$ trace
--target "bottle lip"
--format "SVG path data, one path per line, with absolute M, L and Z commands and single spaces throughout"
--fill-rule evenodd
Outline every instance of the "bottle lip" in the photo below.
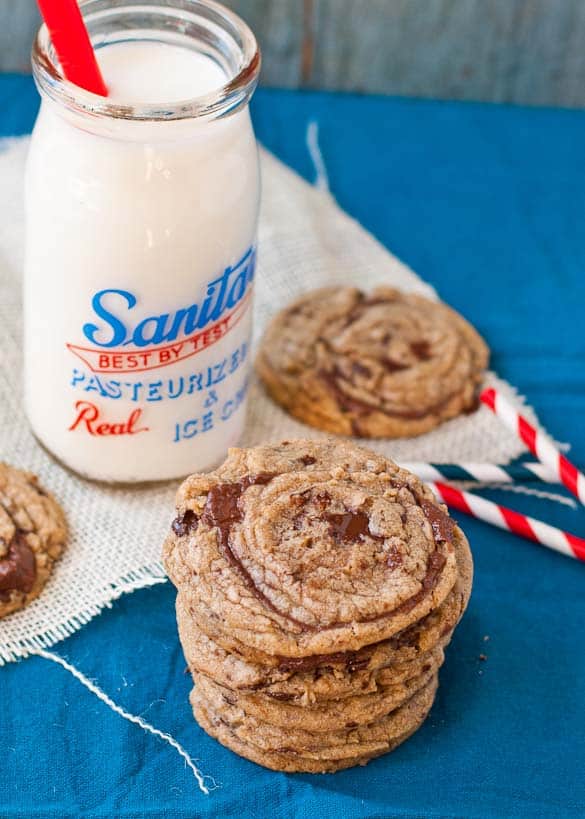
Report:
M 215 0 L 142 0 L 138 3 L 127 0 L 85 0 L 80 7 L 91 38 L 97 27 L 122 17 L 124 13 L 141 15 L 140 36 L 133 39 L 169 42 L 168 33 L 176 26 L 176 32 L 181 32 L 183 44 L 199 42 L 196 36 L 184 33 L 186 20 L 194 30 L 205 31 L 204 52 L 210 54 L 214 49 L 214 36 L 217 40 L 215 49 L 228 73 L 229 79 L 224 85 L 211 92 L 181 101 L 127 104 L 115 102 L 81 88 L 65 78 L 60 69 L 46 25 L 41 26 L 34 41 L 31 55 L 33 75 L 40 92 L 63 107 L 77 114 L 85 114 L 98 120 L 103 118 L 138 122 L 158 122 L 197 119 L 219 119 L 233 114 L 247 104 L 257 85 L 261 64 L 260 50 L 252 30 L 239 16 Z M 165 20 L 165 30 L 159 30 L 154 26 L 145 30 L 144 15 L 152 14 L 152 19 Z M 132 32 L 125 27 L 119 30 L 122 40 L 131 39 Z M 226 65 L 227 56 L 231 56 L 231 65 Z M 227 48 L 231 50 L 231 55 L 226 55 Z

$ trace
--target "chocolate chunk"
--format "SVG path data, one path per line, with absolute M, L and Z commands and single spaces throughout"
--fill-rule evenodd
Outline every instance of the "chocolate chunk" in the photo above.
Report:
M 22 532 L 18 531 L 10 543 L 7 555 L 0 562 L 0 592 L 19 591 L 28 594 L 33 588 L 36 578 L 36 561 L 34 553 L 28 544 Z
M 413 353 L 418 360 L 422 361 L 426 361 L 432 358 L 432 355 L 429 342 L 424 340 L 421 341 L 410 343 L 410 348 Z
M 279 657 L 278 670 L 285 672 L 292 672 L 313 670 L 318 667 L 340 666 L 345 667 L 347 671 L 351 673 L 367 668 L 369 662 L 369 658 L 366 651 L 363 656 L 356 652 L 339 652 L 335 653 L 322 655 L 311 655 L 304 657 L 295 658 Z
M 446 557 L 441 552 L 435 551 L 430 556 L 427 565 L 427 569 L 425 577 L 423 580 L 423 588 L 424 592 L 432 591 L 437 584 L 439 577 L 446 562 Z
M 356 542 L 363 539 L 367 535 L 372 536 L 369 529 L 369 518 L 366 512 L 359 510 L 336 514 L 330 514 L 326 516 L 333 539 L 337 542 Z
M 383 365 L 385 370 L 389 373 L 399 372 L 410 368 L 408 364 L 404 364 L 388 357 L 384 358 L 380 359 L 381 364 Z
M 255 475 L 249 475 L 242 478 L 239 483 L 242 485 L 243 489 L 247 488 L 254 485 L 266 485 L 275 477 L 275 473 L 269 473 L 265 472 L 263 473 L 259 473 Z
M 454 529 L 455 525 L 452 519 L 436 505 L 426 500 L 421 500 L 420 505 L 422 510 L 432 527 L 434 539 L 438 543 L 442 541 L 448 542 L 452 542 L 454 535 Z
M 196 530 L 198 525 L 199 520 L 196 514 L 191 510 L 186 510 L 183 514 L 176 517 L 172 522 L 171 527 L 174 533 L 179 537 L 185 536 L 187 534 Z
M 316 463 L 316 459 L 313 456 L 305 455 L 298 459 L 306 466 L 312 465 Z
M 275 475 L 267 473 L 246 476 L 236 483 L 228 484 L 219 484 L 213 487 L 209 492 L 201 520 L 211 527 L 216 527 L 220 535 L 220 541 L 224 547 L 229 547 L 229 532 L 232 525 L 242 520 L 242 512 L 239 505 L 240 498 L 244 491 L 251 486 L 268 484 Z
M 224 547 L 228 545 L 230 527 L 243 518 L 238 502 L 244 490 L 242 482 L 232 484 L 219 484 L 212 487 L 208 495 L 201 522 L 218 529 L 220 541 Z

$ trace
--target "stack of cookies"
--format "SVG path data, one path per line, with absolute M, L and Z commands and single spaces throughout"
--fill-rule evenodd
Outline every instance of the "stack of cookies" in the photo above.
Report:
M 346 442 L 301 440 L 250 449 L 234 449 L 216 472 L 188 477 L 179 491 L 177 515 L 164 548 L 165 567 L 178 590 L 177 613 L 180 638 L 195 684 L 191 699 L 196 720 L 209 734 L 239 754 L 269 768 L 287 771 L 326 772 L 361 764 L 396 747 L 419 727 L 432 707 L 445 648 L 465 608 L 471 590 L 472 564 L 467 538 L 417 478 L 385 458 Z

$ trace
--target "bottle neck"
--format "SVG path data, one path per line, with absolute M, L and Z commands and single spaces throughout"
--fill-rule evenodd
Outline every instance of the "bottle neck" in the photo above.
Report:
M 257 84 L 261 59 L 255 38 L 248 26 L 236 15 L 213 0 L 144 0 L 138 5 L 130 0 L 87 0 L 81 7 L 90 38 L 102 48 L 120 43 L 149 42 L 188 49 L 211 59 L 221 68 L 226 80 L 223 85 L 205 94 L 174 102 L 136 103 L 127 104 L 93 94 L 72 84 L 63 76 L 46 27 L 42 26 L 34 43 L 32 55 L 33 74 L 41 95 L 52 103 L 69 119 L 93 131 L 117 132 L 121 130 L 137 130 L 137 126 L 146 124 L 160 132 L 162 123 L 200 123 L 232 116 L 246 106 Z

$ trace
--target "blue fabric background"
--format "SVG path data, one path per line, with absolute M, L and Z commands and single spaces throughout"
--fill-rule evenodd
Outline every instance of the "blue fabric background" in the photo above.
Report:
M 97 681 L 117 702 L 174 735 L 222 787 L 205 797 L 173 749 L 117 717 L 60 668 L 38 657 L 0 669 L 0 817 L 166 817 L 170 819 L 223 816 L 319 819 L 323 817 L 581 817 L 585 815 L 585 566 L 461 516 L 475 553 L 476 579 L 471 605 L 449 649 L 436 704 L 425 726 L 397 752 L 364 768 L 327 776 L 273 774 L 233 755 L 205 735 L 192 720 L 187 701 L 190 684 L 175 632 L 172 589 L 167 585 L 127 596 L 56 650 Z M 253 106 L 259 139 L 309 180 L 314 173 L 304 144 L 307 122 L 316 118 L 333 191 L 339 202 L 476 324 L 492 346 L 494 367 L 529 397 L 553 435 L 573 443 L 573 458 L 585 464 L 585 336 L 582 329 L 585 304 L 585 113 L 272 91 L 259 91 Z M 0 79 L 0 134 L 23 134 L 31 129 L 38 101 L 30 78 L 8 77 Z M 585 513 L 506 493 L 501 500 L 584 535 Z

